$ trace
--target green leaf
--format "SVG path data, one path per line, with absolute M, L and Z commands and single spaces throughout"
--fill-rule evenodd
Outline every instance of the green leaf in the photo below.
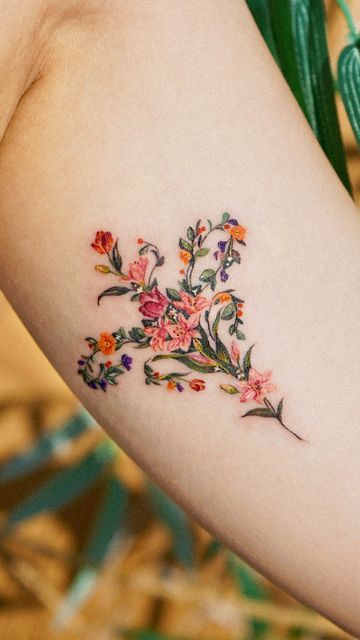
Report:
M 195 232 L 194 230 L 190 225 L 187 230 L 187 237 L 191 243 L 193 241 L 195 237 Z
M 216 272 L 213 269 L 209 268 L 207 269 L 205 269 L 201 274 L 199 278 L 201 281 L 206 282 L 210 281 L 216 276 Z
M 245 334 L 240 330 L 238 329 L 236 329 L 236 336 L 238 340 L 245 340 L 246 338 Z M 229 331 L 230 333 L 230 328 Z
M 333 80 L 329 58 L 325 27 L 325 12 L 323 0 L 311 0 L 309 4 L 310 14 L 310 41 L 309 54 L 311 69 L 311 76 L 319 133 L 318 139 L 327 156 L 347 190 L 351 193 L 351 185 L 346 165 L 345 155 L 335 101 Z
M 166 359 L 171 359 L 178 360 L 185 366 L 191 369 L 201 373 L 211 373 L 215 372 L 216 365 L 203 365 L 198 363 L 191 359 L 191 353 L 187 354 L 175 353 L 168 354 L 163 354 L 156 356 L 151 360 L 154 362 Z
M 247 3 L 251 11 L 255 21 L 262 35 L 274 58 L 278 63 L 278 55 L 271 22 L 269 2 L 266 0 L 247 0 Z
M 173 546 L 174 554 L 185 567 L 193 567 L 195 555 L 193 536 L 187 516 L 183 510 L 158 487 L 154 483 L 149 483 L 148 487 L 151 501 L 157 515 L 160 519 L 169 529 L 172 535 L 173 541 Z
M 233 368 L 231 359 L 227 349 L 225 345 L 221 340 L 217 334 L 216 336 L 216 341 L 215 339 L 216 347 L 216 354 L 218 358 L 221 362 L 225 363 Z
M 342 99 L 358 145 L 360 146 L 360 46 L 358 42 L 344 48 L 340 55 L 338 63 L 338 84 Z
M 251 368 L 251 353 L 254 346 L 253 344 L 247 351 L 244 356 L 243 361 L 243 370 L 244 374 L 248 379 L 248 374 Z
M 114 286 L 102 292 L 98 297 L 97 303 L 99 304 L 101 299 L 106 296 L 121 296 L 126 294 L 130 291 L 134 291 L 131 289 L 126 287 Z
M 192 254 L 192 245 L 184 239 L 180 238 L 179 243 L 179 247 L 184 250 Z
M 113 248 L 111 262 L 115 269 L 120 273 L 121 273 L 122 264 L 122 260 L 118 250 L 118 240 L 117 240 Z
M 85 601 L 96 582 L 101 567 L 113 545 L 120 533 L 120 524 L 125 512 L 128 496 L 128 492 L 120 480 L 112 475 L 107 482 L 103 499 L 91 528 L 86 545 L 81 555 L 82 566 L 75 576 L 69 589 L 62 602 L 53 622 L 54 627 L 58 630 L 64 626 Z
M 219 311 L 216 316 L 212 326 L 212 332 L 215 337 L 217 336 L 218 332 L 219 325 L 220 319 L 221 311 Z
M 180 301 L 181 299 L 181 297 L 178 291 L 172 288 L 167 288 L 166 291 L 167 297 L 171 300 Z
M 70 503 L 87 490 L 94 483 L 114 457 L 116 451 L 112 442 L 106 441 L 98 446 L 96 450 L 88 455 L 79 463 L 60 471 L 35 489 L 32 493 L 19 503 L 9 515 L 3 530 L 6 534 L 14 526 L 27 519 L 45 511 L 55 511 Z
M 195 258 L 205 257 L 210 251 L 210 249 L 205 247 L 200 249 L 195 253 Z
M 224 320 L 228 320 L 232 319 L 235 313 L 235 306 L 232 302 L 227 305 L 226 305 L 221 314 L 221 319 Z
M 225 224 L 230 218 L 230 214 L 226 212 L 222 214 L 221 224 Z
M 282 398 L 279 403 L 276 412 L 279 419 L 280 421 L 282 418 L 283 402 L 283 398 Z
M 228 384 L 222 384 L 221 383 L 220 388 L 227 393 L 232 395 L 234 394 L 238 394 L 239 392 L 239 391 L 235 386 Z
M 136 342 L 140 342 L 145 336 L 144 330 L 138 327 L 133 327 L 129 332 L 129 337 Z
M 258 408 L 249 411 L 241 416 L 243 417 L 252 416 L 256 416 L 266 418 L 274 418 L 274 416 L 270 409 L 266 408 Z
M 147 243 L 146 245 L 142 246 L 139 251 L 139 255 L 141 256 L 147 254 L 149 249 L 149 247 Z
M 81 411 L 71 418 L 63 425 L 41 436 L 36 443 L 34 447 L 22 454 L 11 459 L 0 467 L 0 483 L 5 483 L 20 478 L 45 465 L 53 455 L 60 451 L 88 429 L 96 427 L 96 422 L 84 408 Z

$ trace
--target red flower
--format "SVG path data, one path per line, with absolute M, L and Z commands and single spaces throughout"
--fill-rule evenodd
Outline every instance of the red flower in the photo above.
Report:
M 168 304 L 168 299 L 161 293 L 156 286 L 151 292 L 145 292 L 141 293 L 139 299 L 141 305 L 138 310 L 146 317 L 155 318 L 162 316 Z
M 205 388 L 205 383 L 203 380 L 199 379 L 192 379 L 190 382 L 190 386 L 193 390 L 198 392 L 204 390 Z
M 96 236 L 94 242 L 90 244 L 98 253 L 103 254 L 108 252 L 112 249 L 113 245 L 113 238 L 111 232 L 107 231 L 97 231 Z

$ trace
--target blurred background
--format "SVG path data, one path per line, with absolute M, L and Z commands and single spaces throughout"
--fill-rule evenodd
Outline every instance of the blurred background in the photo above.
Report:
M 0 636 L 1 640 L 114 640 L 124 638 L 144 640 L 186 639 L 219 640 L 250 640 L 351 638 L 339 629 L 271 584 L 193 523 L 123 452 L 114 445 L 81 407 L 33 341 L 4 298 L 0 296 Z M 249 5 L 268 44 L 320 142 L 339 175 L 358 203 L 360 199 L 360 167 L 358 146 L 360 142 L 360 58 L 357 31 L 360 26 L 360 1 L 343 2 L 312 0 L 249 0 Z M 330 55 L 328 63 L 325 32 Z

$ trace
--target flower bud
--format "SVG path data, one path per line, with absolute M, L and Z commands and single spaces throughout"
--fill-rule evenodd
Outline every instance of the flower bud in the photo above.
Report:
M 108 266 L 104 265 L 96 265 L 95 268 L 98 271 L 104 274 L 110 273 L 110 268 Z

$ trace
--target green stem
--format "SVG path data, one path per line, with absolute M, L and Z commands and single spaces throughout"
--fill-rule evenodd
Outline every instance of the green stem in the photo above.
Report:
M 273 416 L 281 425 L 284 428 L 299 440 L 304 441 L 306 441 L 304 439 L 297 434 L 284 424 L 280 417 L 278 416 L 276 411 L 271 402 L 265 397 L 263 401 L 265 405 L 271 412 Z
M 350 8 L 346 0 L 336 0 L 337 3 L 344 16 L 348 26 L 350 39 L 353 42 L 358 39 L 360 35 L 358 30 L 353 19 Z

